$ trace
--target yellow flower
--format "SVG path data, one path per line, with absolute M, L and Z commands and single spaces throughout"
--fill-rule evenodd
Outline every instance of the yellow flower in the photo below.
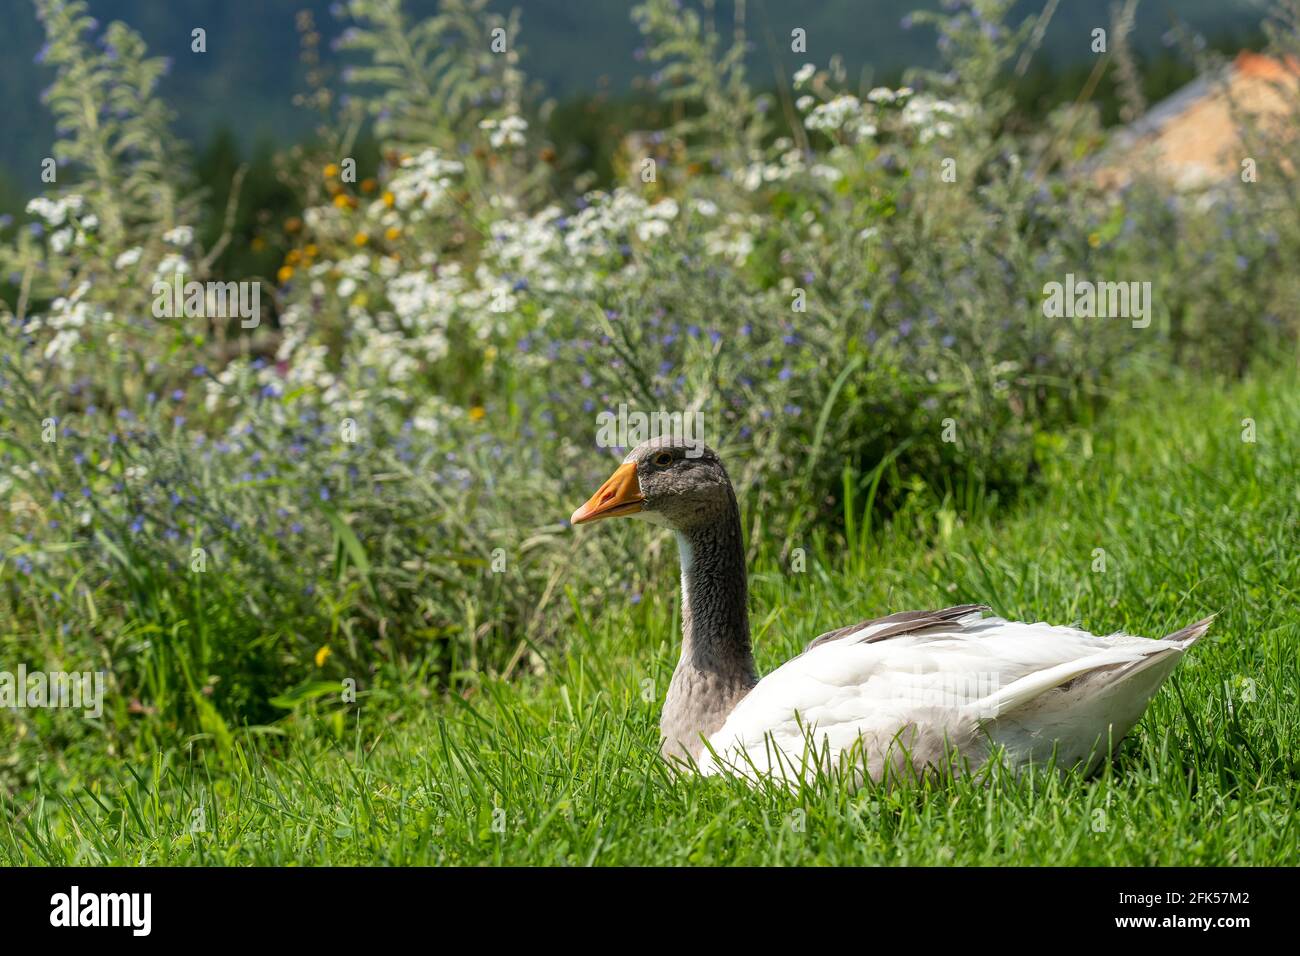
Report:
M 339 193 L 334 196 L 333 203 L 337 208 L 348 208 L 351 204 L 351 197 L 344 193 Z
M 251 240 L 250 247 L 253 251 L 258 252 L 264 249 L 266 245 L 265 240 L 260 237 L 255 237 Z
M 468 411 L 468 415 L 471 420 L 475 422 L 481 421 L 485 417 L 486 413 L 485 409 L 481 406 L 473 406 Z
M 326 662 L 332 653 L 332 649 L 327 646 L 322 646 L 317 651 L 314 656 L 316 667 L 323 667 Z
M 286 283 L 291 279 L 294 273 L 293 267 L 288 265 L 284 265 L 277 271 L 277 278 L 281 284 Z
M 299 217 L 291 217 L 285 221 L 284 226 L 285 230 L 291 234 L 300 231 L 302 227 L 302 221 Z
M 367 244 L 369 240 L 368 234 L 364 232 L 358 232 L 353 238 L 354 245 L 363 246 Z
M 377 185 L 375 178 L 366 178 L 361 182 L 360 187 L 362 192 L 367 193 L 373 192 Z
M 304 249 L 304 254 L 309 257 L 313 258 L 318 255 L 318 247 L 314 244 L 308 244 Z
M 1096 248 L 1100 246 L 1101 240 L 1099 233 L 1093 232 L 1088 237 L 1088 242 L 1091 247 Z
M 385 232 L 385 238 L 390 241 L 394 241 L 401 235 L 401 231 L 400 227 L 394 226 L 390 226 Z
M 300 251 L 296 249 L 292 249 L 287 252 L 285 258 L 285 263 L 290 266 L 297 265 L 301 257 Z
M 386 207 L 392 207 L 395 202 L 395 195 L 390 191 L 386 191 L 383 195 L 383 201 Z
M 332 178 L 338 175 L 339 171 L 339 165 L 331 163 L 324 167 L 323 173 L 325 178 Z

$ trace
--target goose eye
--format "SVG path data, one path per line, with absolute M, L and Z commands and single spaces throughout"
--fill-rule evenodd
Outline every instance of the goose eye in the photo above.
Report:
M 658 467 L 666 467 L 674 461 L 671 453 L 665 452 L 660 452 L 654 456 L 653 463 Z

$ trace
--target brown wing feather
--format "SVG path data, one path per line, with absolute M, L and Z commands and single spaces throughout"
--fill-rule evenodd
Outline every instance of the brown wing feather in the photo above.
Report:
M 884 624 L 889 625 L 860 640 L 869 643 L 919 631 L 932 626 L 948 624 L 971 613 L 989 611 L 989 606 L 978 604 L 967 604 L 937 610 L 923 611 L 903 611 L 875 619 L 871 619 L 822 634 L 807 645 L 804 653 L 822 644 L 838 640 L 870 626 Z

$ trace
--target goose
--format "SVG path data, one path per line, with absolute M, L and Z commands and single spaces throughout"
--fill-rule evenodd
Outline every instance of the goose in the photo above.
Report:
M 767 777 L 791 786 L 825 772 L 845 774 L 857 784 L 975 771 L 1001 760 L 1017 773 L 1034 764 L 1093 773 L 1140 718 L 1152 697 L 1189 647 L 1208 630 L 1212 616 L 1157 640 L 1120 633 L 1100 637 L 1072 627 L 1010 621 L 990 614 L 987 605 L 968 604 L 927 611 L 904 611 L 842 627 L 815 638 L 803 652 L 760 680 L 754 664 L 748 619 L 746 568 L 738 501 L 721 459 L 709 446 L 659 437 L 640 443 L 570 520 L 573 525 L 628 515 L 674 531 L 681 571 L 681 651 L 661 710 L 661 755 L 680 771 L 736 775 L 754 783 Z

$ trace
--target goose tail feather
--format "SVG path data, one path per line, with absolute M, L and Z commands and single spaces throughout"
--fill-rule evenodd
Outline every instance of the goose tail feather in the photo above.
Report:
M 1172 633 L 1160 639 L 1161 641 L 1181 644 L 1185 647 L 1192 645 L 1204 635 L 1215 619 L 1216 615 L 1211 615 L 1206 618 Z

